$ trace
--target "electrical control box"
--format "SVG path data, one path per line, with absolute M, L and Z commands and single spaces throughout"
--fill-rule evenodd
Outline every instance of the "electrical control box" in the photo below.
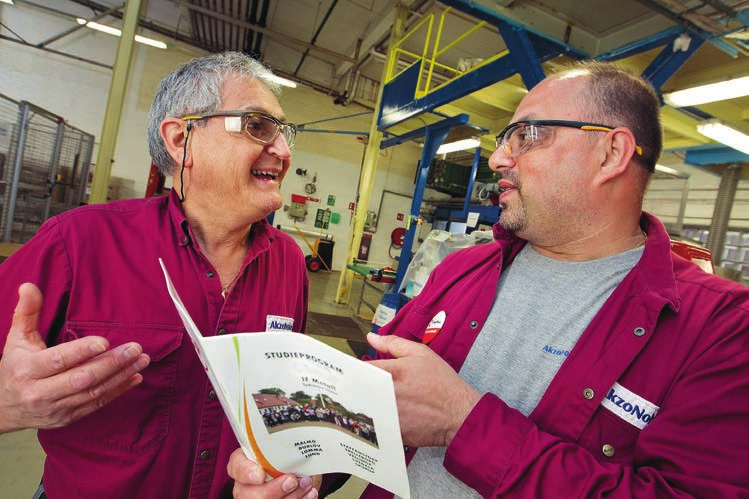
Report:
M 292 200 L 287 213 L 288 217 L 297 221 L 304 221 L 307 214 L 306 198 L 307 197 L 295 194 L 291 195 Z

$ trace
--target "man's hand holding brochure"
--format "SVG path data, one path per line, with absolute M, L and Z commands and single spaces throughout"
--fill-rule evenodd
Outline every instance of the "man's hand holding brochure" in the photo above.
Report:
M 209 337 L 202 337 L 182 303 L 162 260 L 162 266 L 169 292 L 243 450 L 248 457 L 258 463 L 272 477 L 285 473 L 312 475 L 336 472 L 352 474 L 408 499 L 409 489 L 392 379 L 389 373 L 345 354 L 302 334 L 252 332 Z

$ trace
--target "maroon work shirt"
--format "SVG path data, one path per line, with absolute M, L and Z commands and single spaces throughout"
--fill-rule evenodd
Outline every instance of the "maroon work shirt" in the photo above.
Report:
M 34 282 L 45 297 L 38 329 L 49 346 L 89 335 L 105 336 L 112 346 L 137 340 L 152 360 L 143 373 L 143 383 L 97 411 L 64 428 L 39 431 L 39 439 L 47 456 L 44 469 L 44 486 L 50 498 L 97 497 L 132 499 L 136 497 L 191 498 L 231 497 L 233 482 L 226 473 L 227 460 L 238 444 L 167 291 L 158 259 L 162 257 L 179 294 L 196 324 L 205 336 L 248 331 L 265 331 L 269 322 L 281 317 L 293 320 L 292 331 L 304 332 L 307 311 L 308 281 L 302 252 L 294 240 L 269 225 L 265 220 L 253 224 L 248 254 L 232 291 L 224 302 L 219 275 L 201 251 L 174 193 L 168 197 L 121 201 L 73 209 L 46 222 L 36 236 L 0 266 L 0 346 L 4 346 L 21 282 Z

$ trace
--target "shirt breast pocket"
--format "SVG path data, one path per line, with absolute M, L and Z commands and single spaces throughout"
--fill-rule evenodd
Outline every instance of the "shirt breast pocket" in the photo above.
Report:
M 434 311 L 429 308 L 419 306 L 415 306 L 410 310 L 408 315 L 399 328 L 402 331 L 401 335 L 414 341 L 421 341 L 424 336 L 427 327 L 435 314 Z
M 179 349 L 184 333 L 180 327 L 165 325 L 109 323 L 79 323 L 68 322 L 60 336 L 60 343 L 88 336 L 101 336 L 106 338 L 112 348 L 131 341 L 139 343 L 150 358 L 150 364 L 142 371 L 143 379 L 141 384 L 127 391 L 107 404 L 63 429 L 77 434 L 80 442 L 96 447 L 127 453 L 142 453 L 153 447 L 167 435 L 175 387 Z
M 599 462 L 612 463 L 628 466 L 633 466 L 635 449 L 641 430 L 620 418 L 605 408 L 599 407 L 580 438 L 578 443 L 589 450 Z

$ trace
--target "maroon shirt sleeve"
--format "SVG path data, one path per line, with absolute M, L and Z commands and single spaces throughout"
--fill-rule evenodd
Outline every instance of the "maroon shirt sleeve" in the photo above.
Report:
M 49 220 L 41 227 L 36 236 L 22 246 L 0 265 L 0 329 L 0 352 L 4 348 L 7 335 L 12 323 L 12 316 L 18 300 L 18 287 L 25 282 L 31 282 L 41 289 L 44 298 L 39 324 L 39 331 L 47 344 L 54 344 L 57 335 L 64 319 L 72 279 L 70 266 L 66 251 L 60 235 L 57 219 L 53 218 Z

